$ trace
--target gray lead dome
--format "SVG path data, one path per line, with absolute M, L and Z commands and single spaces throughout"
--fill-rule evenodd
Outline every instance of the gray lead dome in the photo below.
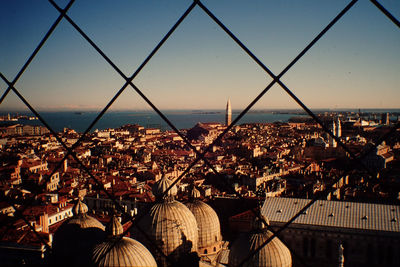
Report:
M 79 227 L 83 229 L 88 228 L 96 228 L 100 229 L 104 231 L 105 228 L 103 224 L 102 224 L 96 219 L 88 215 L 87 216 L 88 209 L 87 205 L 80 200 L 78 200 L 78 201 L 73 208 L 73 210 L 74 216 L 65 222 L 65 224 L 74 224 L 79 225 Z
M 104 226 L 96 219 L 88 215 L 87 216 L 88 207 L 80 200 L 74 205 L 73 210 L 74 215 L 63 223 L 57 230 L 54 236 L 53 247 L 53 265 L 70 266 L 75 266 L 90 265 L 90 253 L 94 246 L 96 245 L 104 239 Z
M 177 193 L 177 189 L 175 185 L 173 186 L 168 190 L 172 183 L 173 182 L 166 177 L 164 175 L 160 180 L 155 183 L 152 188 L 152 192 L 155 197 L 159 201 L 166 198 L 171 198 L 175 197 Z M 164 194 L 165 192 L 165 196 Z
M 172 183 L 169 179 L 164 177 L 157 182 L 153 187 L 153 194 L 157 197 L 157 202 L 152 206 L 150 210 L 139 222 L 137 227 L 142 231 L 136 228 L 133 232 L 138 235 L 138 239 L 150 249 L 161 267 L 167 265 L 167 259 L 157 250 L 152 248 L 155 243 L 163 254 L 169 257 L 170 261 L 177 262 L 189 260 L 183 258 L 188 257 L 192 257 L 197 250 L 198 244 L 198 229 L 196 219 L 190 210 L 183 204 L 173 199 L 177 191 L 175 186 L 172 187 L 168 197 L 164 198 L 159 197 Z M 151 243 L 142 233 L 146 233 L 151 240 Z
M 193 188 L 190 195 L 192 200 L 185 204 L 194 215 L 196 219 L 198 227 L 198 248 L 199 254 L 203 255 L 210 254 L 214 254 L 220 251 L 221 247 L 222 237 L 221 238 L 220 222 L 217 214 L 209 205 L 198 199 L 196 199 L 200 197 L 200 192 L 195 188 Z
M 250 254 L 255 252 L 260 247 L 274 234 L 266 228 L 264 224 L 258 219 L 256 219 L 251 232 L 243 234 L 233 243 L 229 255 L 229 266 L 237 266 L 243 264 L 240 266 L 263 267 L 292 267 L 292 260 L 290 251 L 282 242 L 278 237 L 274 237 L 269 243 L 264 246 L 251 257 L 246 262 L 242 263 Z
M 155 260 L 151 254 L 142 244 L 135 240 L 127 237 L 120 237 L 123 232 L 123 228 L 117 217 L 114 215 L 109 224 L 107 225 L 106 230 L 108 236 L 105 242 L 98 245 L 93 249 L 92 260 L 94 266 L 157 266 Z

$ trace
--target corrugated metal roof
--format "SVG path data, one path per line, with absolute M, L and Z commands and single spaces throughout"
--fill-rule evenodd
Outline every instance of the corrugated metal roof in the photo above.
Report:
M 400 206 L 394 205 L 389 205 L 366 203 L 362 203 L 338 201 L 317 200 L 311 207 L 307 209 L 306 213 L 299 216 L 293 223 L 299 224 L 320 226 L 344 228 L 392 232 L 400 232 Z M 262 210 L 262 214 L 268 218 L 272 222 L 279 222 L 284 223 L 291 219 L 295 214 L 311 201 L 310 199 L 286 198 L 266 198 Z
M 218 262 L 217 266 L 226 266 L 228 265 L 229 257 L 230 250 L 228 249 L 222 249 L 218 258 L 217 262 Z

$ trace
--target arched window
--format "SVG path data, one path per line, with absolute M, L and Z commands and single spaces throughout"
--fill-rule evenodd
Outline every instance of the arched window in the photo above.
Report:
M 315 238 L 311 238 L 311 257 L 315 257 L 316 253 L 316 242 Z
M 383 244 L 379 244 L 378 247 L 378 263 L 384 263 L 385 250 Z
M 332 255 L 332 242 L 329 238 L 326 243 L 326 257 L 329 259 L 331 259 Z
M 216 247 L 215 248 L 214 246 L 213 251 L 216 252 Z
M 369 243 L 367 247 L 367 255 L 366 255 L 369 262 L 370 262 L 374 263 L 375 259 L 374 258 L 375 254 L 374 256 L 374 250 L 373 245 Z
M 392 245 L 389 245 L 387 248 L 387 263 L 391 263 L 389 264 L 393 263 L 393 249 Z
M 308 245 L 309 247 L 309 242 L 307 237 L 304 237 L 303 240 L 303 255 L 307 257 L 309 252 L 309 248 Z
M 205 249 L 204 252 L 204 254 L 207 254 L 207 249 Z

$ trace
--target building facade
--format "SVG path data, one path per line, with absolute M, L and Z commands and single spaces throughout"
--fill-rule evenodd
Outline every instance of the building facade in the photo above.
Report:
M 298 217 L 288 228 L 281 232 L 280 237 L 288 247 L 304 260 L 309 266 L 338 266 L 340 246 L 343 246 L 344 266 L 400 266 L 400 255 L 396 252 L 400 251 L 400 225 L 398 219 L 400 215 L 400 207 L 395 205 L 388 205 L 339 201 L 318 200 L 305 212 Z M 308 199 L 288 198 L 266 198 L 262 210 L 262 214 L 269 219 L 271 226 L 277 229 L 284 224 L 312 200 Z M 304 266 L 294 259 L 294 266 Z

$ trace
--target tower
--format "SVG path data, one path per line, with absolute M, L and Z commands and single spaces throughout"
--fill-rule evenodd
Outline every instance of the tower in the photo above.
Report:
M 382 113 L 381 118 L 382 123 L 381 121 L 381 123 L 385 125 L 389 125 L 390 123 L 390 118 L 389 113 Z
M 229 98 L 227 104 L 226 108 L 225 121 L 226 126 L 229 126 L 231 123 L 232 113 L 230 100 Z
M 336 145 L 336 140 L 331 136 L 329 134 L 329 146 L 332 147 L 336 147 L 337 143 Z M 335 121 L 333 119 L 332 123 L 331 130 L 334 136 L 335 135 L 337 134 L 336 129 Z
M 339 116 L 337 119 L 336 134 L 336 136 L 340 138 L 341 136 L 341 124 Z

